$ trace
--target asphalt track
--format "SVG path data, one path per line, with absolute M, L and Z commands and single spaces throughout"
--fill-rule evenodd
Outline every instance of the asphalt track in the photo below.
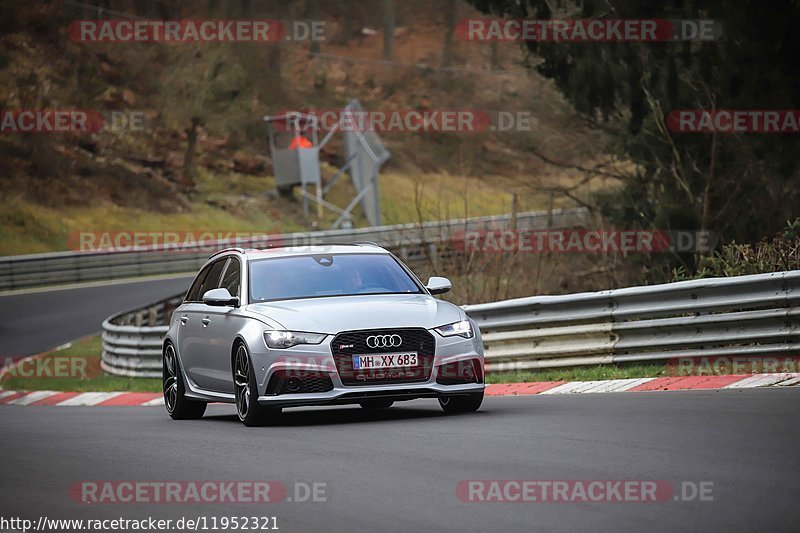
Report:
M 559 531 L 604 530 L 627 531 L 721 530 L 726 531 L 797 531 L 800 520 L 800 452 L 800 388 L 710 391 L 567 395 L 487 399 L 479 413 L 445 418 L 435 401 L 424 400 L 398 405 L 383 413 L 369 414 L 356 407 L 288 410 L 267 428 L 245 428 L 237 421 L 232 406 L 212 405 L 203 421 L 170 421 L 162 408 L 130 408 L 0 407 L 0 448 L 4 457 L 0 475 L 0 518 L 170 518 L 207 516 L 275 516 L 281 531 Z M 183 277 L 0 296 L 0 338 L 2 355 L 29 355 L 100 330 L 101 321 L 114 312 L 143 305 L 186 289 L 191 279 Z M 80 480 L 152 481 L 201 480 L 278 480 L 292 489 L 295 483 L 326 483 L 327 502 L 286 502 L 271 504 L 79 504 L 68 496 L 69 486 Z M 676 488 L 683 482 L 713 482 L 713 501 L 672 501 L 653 503 L 466 503 L 456 496 L 458 481 L 473 480 L 669 480 Z
M 102 321 L 113 313 L 146 305 L 188 289 L 192 276 L 161 279 L 151 279 L 120 283 L 49 290 L 40 292 L 18 293 L 0 295 L 0 356 L 28 356 L 50 349 L 77 338 L 100 332 Z
M 489 398 L 477 414 L 445 417 L 434 401 L 423 400 L 399 405 L 379 414 L 368 414 L 357 407 L 287 410 L 268 428 L 246 428 L 237 421 L 232 406 L 214 405 L 200 421 L 171 421 L 162 408 L 130 408 L 0 407 L 0 445 L 3 455 L 0 507 L 3 516 L 66 518 L 177 518 L 183 516 L 276 516 L 280 531 L 702 531 L 797 531 L 800 518 L 799 389 L 601 394 Z M 156 481 L 187 480 L 278 480 L 290 486 L 297 482 L 326 482 L 327 502 L 287 502 L 268 504 L 80 504 L 68 497 L 68 486 L 79 480 Z M 455 495 L 458 480 L 653 480 L 713 482 L 713 501 L 638 503 L 465 503 Z

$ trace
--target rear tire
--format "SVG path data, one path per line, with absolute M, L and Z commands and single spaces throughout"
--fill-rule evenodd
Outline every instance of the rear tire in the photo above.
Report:
M 171 343 L 167 343 L 164 348 L 162 362 L 162 375 L 163 395 L 166 409 L 171 418 L 176 420 L 195 419 L 202 418 L 207 406 L 205 402 L 185 398 L 185 387 L 179 362 L 174 348 Z
M 477 411 L 481 406 L 484 396 L 484 392 L 478 393 L 471 393 L 467 395 L 459 395 L 439 397 L 438 402 L 445 413 L 450 414 L 473 412 Z
M 370 410 L 374 410 L 385 409 L 389 408 L 393 405 L 394 401 L 390 400 L 385 400 L 375 399 L 373 400 L 368 400 L 360 402 L 359 404 L 363 409 Z
M 236 401 L 237 412 L 240 422 L 249 427 L 256 427 L 265 425 L 276 415 L 280 413 L 281 408 L 269 408 L 260 405 L 257 400 L 258 390 L 248 351 L 244 344 L 240 342 L 237 346 L 234 361 L 233 375 Z

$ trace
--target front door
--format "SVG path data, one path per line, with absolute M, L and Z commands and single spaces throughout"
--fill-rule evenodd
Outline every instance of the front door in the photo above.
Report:
M 208 371 L 204 363 L 204 354 L 207 350 L 207 345 L 211 341 L 209 307 L 202 302 L 202 297 L 207 291 L 218 287 L 220 282 L 222 273 L 227 263 L 227 258 L 221 258 L 205 268 L 206 274 L 201 281 L 199 276 L 187 295 L 187 298 L 179 317 L 178 349 L 182 366 L 190 382 L 200 388 L 208 390 L 211 386 L 212 381 L 208 375 Z

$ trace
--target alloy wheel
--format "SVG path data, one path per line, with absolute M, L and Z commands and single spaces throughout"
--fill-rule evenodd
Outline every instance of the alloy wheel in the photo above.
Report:
M 235 365 L 235 387 L 237 411 L 240 419 L 244 420 L 246 417 L 250 408 L 251 397 L 249 371 L 249 360 L 247 352 L 244 346 L 240 345 L 237 350 Z
M 176 406 L 178 391 L 178 382 L 176 356 L 172 345 L 168 344 L 165 350 L 164 355 L 163 387 L 164 399 L 166 408 L 170 413 L 174 411 Z

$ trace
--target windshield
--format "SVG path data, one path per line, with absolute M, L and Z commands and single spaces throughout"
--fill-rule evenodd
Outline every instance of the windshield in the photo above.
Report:
M 329 254 L 273 258 L 252 261 L 250 267 L 250 298 L 252 302 L 275 300 L 348 295 L 422 293 L 422 289 L 390 254 Z

